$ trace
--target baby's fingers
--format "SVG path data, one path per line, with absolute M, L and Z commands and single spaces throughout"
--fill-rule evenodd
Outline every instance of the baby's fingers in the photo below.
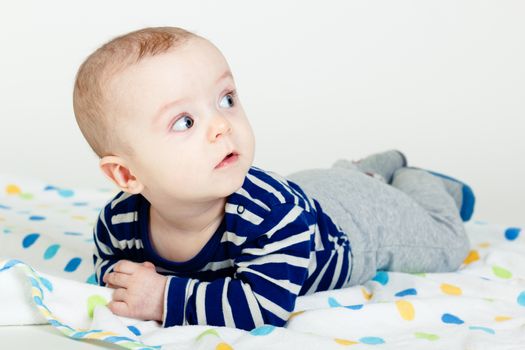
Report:
M 141 264 L 140 263 L 136 263 L 128 260 L 120 260 L 114 267 L 114 271 L 126 274 L 132 274 L 136 271 L 137 267 L 141 266 Z
M 129 275 L 122 273 L 117 272 L 113 272 L 106 275 L 105 276 L 104 280 L 107 284 L 111 285 L 115 288 L 122 287 L 127 288 L 129 287 L 130 279 L 130 275 Z
M 125 301 L 126 295 L 126 289 L 122 288 L 118 288 L 113 292 L 112 297 L 113 301 Z
M 156 270 L 155 265 L 152 263 L 148 261 L 142 263 L 144 267 L 150 268 L 151 269 Z
M 130 310 L 128 306 L 125 302 L 119 301 L 110 301 L 112 302 L 108 303 L 108 307 L 111 311 L 113 313 L 118 316 L 129 317 L 131 317 Z

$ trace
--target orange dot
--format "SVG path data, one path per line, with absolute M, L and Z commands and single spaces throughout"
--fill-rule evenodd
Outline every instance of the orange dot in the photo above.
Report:
M 370 300 L 372 298 L 373 294 L 374 293 L 369 293 L 363 286 L 361 289 L 363 295 L 366 300 Z
M 469 264 L 480 259 L 479 253 L 475 250 L 471 250 L 466 258 L 465 257 L 464 264 Z
M 440 287 L 443 293 L 450 295 L 458 295 L 458 296 L 462 294 L 462 290 L 459 287 L 452 285 L 444 283 L 440 285 Z
M 216 350 L 233 350 L 233 349 L 229 344 L 221 342 L 222 343 L 220 343 L 216 346 Z
M 349 345 L 360 344 L 357 342 L 353 341 L 344 339 L 334 338 L 334 341 L 339 344 L 342 345 Z
M 512 319 L 512 317 L 506 316 L 496 316 L 495 319 L 495 321 L 500 322 L 506 321 Z
M 16 185 L 12 184 L 8 184 L 6 188 L 6 193 L 10 195 L 16 195 L 21 193 L 21 189 Z
M 396 301 L 396 306 L 398 310 L 398 311 L 402 318 L 408 321 L 413 320 L 415 316 L 415 310 L 412 304 L 409 302 L 405 300 L 398 300 L 400 301 Z
M 289 317 L 288 320 L 290 320 L 295 317 L 305 312 L 304 310 L 302 311 L 292 312 Z

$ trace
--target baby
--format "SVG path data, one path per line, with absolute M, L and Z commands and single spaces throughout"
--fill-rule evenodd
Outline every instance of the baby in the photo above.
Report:
M 164 327 L 179 325 L 209 325 L 234 327 L 247 330 L 266 324 L 284 326 L 293 310 L 298 296 L 360 284 L 372 278 L 379 269 L 412 273 L 453 271 L 460 266 L 470 249 L 463 222 L 471 217 L 474 206 L 474 196 L 470 187 L 460 181 L 444 175 L 408 166 L 404 154 L 395 150 L 374 154 L 359 161 L 337 160 L 331 168 L 306 170 L 285 177 L 253 166 L 255 145 L 253 132 L 239 99 L 232 72 L 220 51 L 205 38 L 176 27 L 144 28 L 115 38 L 92 53 L 79 68 L 74 89 L 74 109 L 77 122 L 86 140 L 100 159 L 100 170 L 122 190 L 104 206 L 94 229 L 94 262 L 98 283 L 115 289 L 108 307 L 117 315 L 161 322 Z

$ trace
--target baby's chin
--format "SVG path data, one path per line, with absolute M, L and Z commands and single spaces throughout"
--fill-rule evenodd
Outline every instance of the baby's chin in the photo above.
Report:
M 222 193 L 225 197 L 230 195 L 239 190 L 242 186 L 244 182 L 249 169 L 240 168 L 235 170 L 237 171 L 231 173 L 230 175 L 225 177 L 223 184 L 225 186 L 217 186 L 223 189 Z
M 226 172 L 217 177 L 217 183 L 213 185 L 219 190 L 222 195 L 226 197 L 239 190 L 243 185 L 250 167 L 251 166 L 243 165 L 239 164 L 239 167 L 235 169 L 230 169 L 231 171 Z

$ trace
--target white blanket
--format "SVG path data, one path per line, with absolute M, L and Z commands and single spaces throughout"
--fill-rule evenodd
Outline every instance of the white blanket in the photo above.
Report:
M 198 349 L 338 349 L 350 345 L 356 349 L 377 346 L 383 349 L 521 349 L 525 348 L 525 239 L 519 228 L 476 222 L 466 224 L 472 249 L 459 272 L 442 274 L 411 274 L 379 272 L 374 279 L 360 286 L 298 297 L 295 310 L 285 327 L 261 326 L 250 332 L 231 328 L 207 326 L 179 326 L 163 329 L 156 323 L 116 317 L 104 306 L 111 298 L 111 289 L 92 285 L 91 232 L 99 210 L 111 196 L 112 192 L 107 190 L 78 190 L 64 189 L 31 179 L 0 177 L 0 187 L 4 194 L 0 196 L 0 325 L 10 325 L 50 323 L 65 335 L 77 339 L 96 339 L 129 348 Z

